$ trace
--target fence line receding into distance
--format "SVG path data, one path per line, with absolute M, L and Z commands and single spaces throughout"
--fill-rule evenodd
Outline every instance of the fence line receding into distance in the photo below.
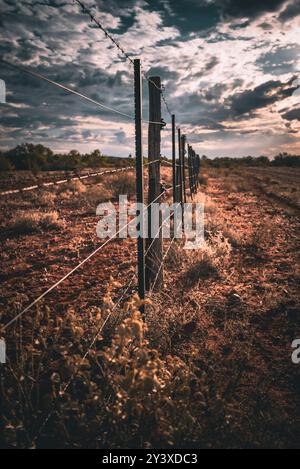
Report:
M 186 151 L 186 136 L 181 133 L 180 125 L 175 125 L 176 120 L 175 116 L 171 111 L 165 95 L 165 87 L 161 82 L 160 77 L 148 77 L 141 65 L 141 60 L 132 58 L 125 50 L 99 22 L 80 0 L 76 0 L 84 12 L 89 14 L 91 20 L 95 22 L 105 35 L 109 39 L 134 67 L 134 107 L 132 115 L 126 113 L 95 100 L 76 90 L 48 78 L 42 74 L 1 59 L 2 64 L 38 79 L 88 102 L 108 112 L 112 112 L 131 120 L 135 126 L 135 144 L 136 198 L 137 202 L 144 202 L 144 169 L 148 166 L 148 183 L 149 193 L 147 209 L 148 213 L 148 218 L 151 217 L 151 206 L 169 192 L 173 191 L 173 202 L 183 204 L 187 199 L 186 175 L 184 171 L 188 170 L 189 191 L 191 198 L 197 191 L 200 167 L 200 158 L 189 144 Z M 163 244 L 161 239 L 149 238 L 147 248 L 144 240 L 140 236 L 137 241 L 138 256 L 137 260 L 138 272 L 138 292 L 142 300 L 146 298 L 146 290 L 150 292 L 157 291 L 163 287 L 163 268 L 167 253 L 163 254 Z M 134 170 L 133 165 L 124 168 L 90 173 L 84 175 L 64 179 L 1 192 L 0 197 L 49 187 L 77 180 L 81 180 L 102 175 Z M 102 249 L 112 240 L 115 236 L 106 241 L 54 285 L 47 290 L 6 324 L 2 326 L 1 331 L 5 331 L 46 296 Z M 161 104 L 162 100 L 172 121 L 172 161 L 168 162 L 161 158 L 161 131 L 166 124 L 161 115 Z M 172 169 L 172 187 L 161 190 L 160 168 L 162 164 L 169 164 Z M 149 85 L 149 120 L 144 120 L 142 113 L 143 91 L 142 82 L 143 78 L 147 80 Z M 144 164 L 142 145 L 143 141 L 142 128 L 144 123 L 148 124 L 148 163 Z M 178 156 L 176 159 L 176 130 L 178 138 Z M 137 220 L 139 213 L 136 217 L 131 223 Z M 163 226 L 160 222 L 160 231 Z M 145 312 L 143 305 L 141 310 Z

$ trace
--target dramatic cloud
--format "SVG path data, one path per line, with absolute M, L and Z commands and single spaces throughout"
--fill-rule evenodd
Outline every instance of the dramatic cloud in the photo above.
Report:
M 279 81 L 269 81 L 259 86 L 252 90 L 247 90 L 235 95 L 228 100 L 232 114 L 238 116 L 245 114 L 250 113 L 259 109 L 268 107 L 270 105 L 287 98 L 293 95 L 297 88 L 293 86 L 294 79 L 286 84 L 284 84 Z
M 282 115 L 283 118 L 290 121 L 295 120 L 296 120 L 300 121 L 300 108 L 298 108 L 289 111 Z
M 226 0 L 216 0 L 215 4 L 220 6 L 221 9 L 225 16 L 231 17 L 246 18 L 253 18 L 258 17 L 267 12 L 273 12 L 278 10 L 285 2 L 285 0 Z
M 187 132 L 199 151 L 210 156 L 256 154 L 272 155 L 280 151 L 300 151 L 299 95 L 296 91 L 299 85 L 300 56 L 299 37 L 300 0 L 271 1 L 225 0 L 129 0 L 84 0 L 100 21 L 133 57 L 141 57 L 144 69 L 151 75 L 161 76 L 169 104 L 183 130 Z M 0 0 L 1 19 L 0 56 L 6 60 L 39 72 L 51 79 L 72 87 L 105 104 L 131 116 L 134 112 L 132 67 L 80 10 L 77 5 L 65 0 L 26 1 Z M 134 152 L 134 132 L 133 121 L 97 107 L 37 79 L 0 64 L 0 78 L 5 80 L 7 88 L 7 104 L 0 104 L 0 147 L 7 148 L 22 142 L 41 142 L 61 152 L 75 148 L 81 151 L 90 151 L 98 147 L 105 153 L 123 156 Z M 163 154 L 171 155 L 170 125 L 162 132 Z M 148 82 L 144 81 L 144 116 L 147 117 Z M 163 116 L 169 123 L 169 117 L 164 106 Z
M 280 20 L 284 22 L 297 16 L 300 14 L 300 0 L 293 0 L 289 2 L 288 3 L 283 11 L 282 11 L 279 17 Z

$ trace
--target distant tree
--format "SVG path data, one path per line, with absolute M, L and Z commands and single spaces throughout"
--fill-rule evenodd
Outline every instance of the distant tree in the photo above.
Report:
M 6 153 L 6 157 L 10 162 L 16 169 L 24 170 L 28 170 L 35 171 L 47 169 L 49 160 L 53 156 L 53 152 L 48 148 L 40 144 L 36 145 L 28 143 L 19 145 L 14 149 Z
M 72 170 L 77 169 L 81 167 L 83 162 L 82 157 L 79 151 L 75 150 L 71 150 L 66 156 L 66 165 L 65 169 L 70 170 Z
M 8 160 L 6 156 L 1 153 L 0 154 L 0 171 L 10 171 L 14 169 L 14 167 L 10 161 Z
M 256 158 L 254 162 L 258 164 L 259 165 L 264 166 L 268 166 L 270 163 L 270 161 L 268 157 L 264 156 L 259 156 L 261 157 Z
M 300 166 L 300 156 L 298 155 L 291 155 L 285 152 L 283 153 L 281 153 L 275 157 L 273 162 L 271 163 L 275 166 L 291 166 L 293 167 Z

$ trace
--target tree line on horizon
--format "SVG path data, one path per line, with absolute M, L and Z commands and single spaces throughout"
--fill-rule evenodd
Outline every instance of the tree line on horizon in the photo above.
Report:
M 126 158 L 117 158 L 103 155 L 98 148 L 90 153 L 81 154 L 78 150 L 72 150 L 67 153 L 55 153 L 49 148 L 41 144 L 37 144 L 25 143 L 5 152 L 0 152 L 0 171 L 23 170 L 28 170 L 33 172 L 42 171 L 72 171 L 87 168 L 93 168 L 95 169 L 113 165 L 121 168 L 128 159 Z
M 122 158 L 103 155 L 98 148 L 90 153 L 86 153 L 82 154 L 76 150 L 72 150 L 67 153 L 55 153 L 49 148 L 41 144 L 36 144 L 26 143 L 4 152 L 0 152 L 0 171 L 27 170 L 34 172 L 41 171 L 67 171 L 80 170 L 86 168 L 100 168 L 110 166 L 121 167 L 128 164 L 132 158 L 132 154 L 126 158 Z M 256 157 L 248 156 L 240 158 L 232 157 L 222 157 L 211 159 L 204 155 L 201 157 L 201 161 L 204 166 L 219 167 L 248 166 L 289 166 L 293 167 L 300 166 L 300 155 L 291 155 L 287 153 L 281 153 L 272 160 L 265 156 Z M 168 159 L 164 156 L 163 159 Z
M 209 158 L 204 155 L 201 158 L 202 164 L 213 167 L 224 167 L 228 168 L 238 166 L 260 166 L 264 167 L 273 166 L 279 166 L 300 167 L 300 155 L 292 155 L 284 152 L 278 154 L 272 159 L 265 156 L 254 157 L 252 156 L 247 156 L 239 158 L 235 157 L 220 157 L 212 159 Z

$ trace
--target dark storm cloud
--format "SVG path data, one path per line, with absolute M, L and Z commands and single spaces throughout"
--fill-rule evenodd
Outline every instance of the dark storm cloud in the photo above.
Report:
M 293 86 L 294 79 L 285 84 L 279 81 L 270 81 L 258 86 L 254 89 L 245 91 L 237 94 L 229 98 L 226 103 L 230 110 L 230 113 L 234 116 L 241 116 L 245 114 L 250 114 L 259 109 L 264 108 L 279 101 L 281 101 L 293 95 L 293 93 L 297 90 L 297 86 Z
M 279 19 L 284 22 L 285 21 L 287 21 L 299 15 L 300 13 L 300 0 L 295 0 L 293 1 L 287 5 L 286 9 L 280 14 Z
M 230 18 L 242 18 L 247 17 L 252 18 L 256 18 L 267 12 L 275 12 L 288 1 L 286 0 L 223 0 L 217 0 L 213 3 L 219 7 L 225 17 Z
M 299 108 L 288 111 L 284 114 L 282 114 L 282 117 L 287 120 L 290 121 L 296 120 L 300 121 L 300 108 Z
M 166 25 L 174 25 L 174 18 L 176 18 L 176 23 L 180 30 L 185 34 L 194 31 L 201 32 L 213 27 L 220 21 L 220 11 L 218 7 L 212 3 L 205 0 L 149 0 L 149 9 L 161 10 L 164 13 Z
M 190 29 L 195 30 L 193 26 L 198 20 L 197 31 L 211 27 L 223 18 L 227 19 L 234 18 L 247 18 L 254 19 L 268 12 L 275 12 L 280 9 L 283 5 L 287 3 L 287 0 L 203 0 L 174 0 L 169 3 L 171 8 L 177 15 L 181 15 L 185 17 Z M 232 27 L 235 29 L 242 28 L 250 24 L 246 21 L 245 21 Z M 162 1 L 155 1 L 156 4 L 162 4 Z M 297 4 L 299 0 L 294 0 Z
M 182 97 L 175 103 L 177 108 L 182 107 L 181 116 L 183 123 L 201 126 L 208 130 L 218 131 L 218 137 L 224 138 L 226 131 L 226 122 L 237 122 L 247 119 L 251 120 L 255 115 L 257 111 L 261 110 L 277 102 L 280 102 L 293 95 L 297 88 L 291 84 L 295 81 L 292 80 L 287 83 L 283 83 L 279 81 L 269 81 L 251 90 L 234 94 L 230 96 L 222 102 L 221 97 L 225 91 L 229 89 L 229 85 L 218 85 L 209 91 Z M 231 131 L 240 134 L 249 134 L 257 131 L 254 129 L 242 129 L 232 126 Z M 237 83 L 231 83 L 231 89 L 233 90 Z

